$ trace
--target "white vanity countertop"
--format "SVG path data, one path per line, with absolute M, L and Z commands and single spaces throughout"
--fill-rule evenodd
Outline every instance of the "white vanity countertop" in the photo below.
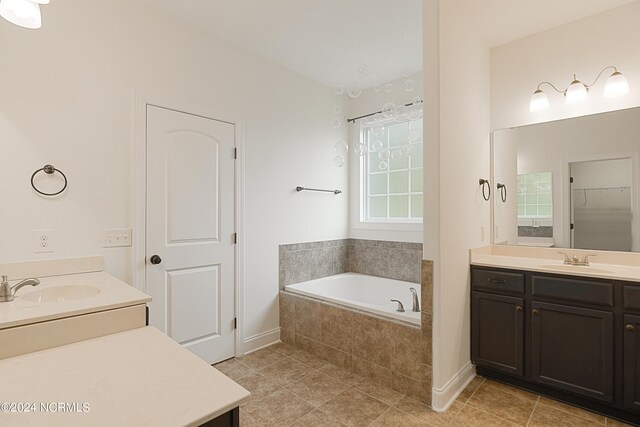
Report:
M 492 245 L 470 250 L 470 264 L 472 265 L 549 273 L 627 281 L 640 282 L 640 254 L 636 253 L 569 249 L 510 246 L 502 245 Z M 581 258 L 588 254 L 595 254 L 590 260 L 590 266 L 572 266 L 563 264 L 563 255 L 558 254 L 558 251 L 565 252 L 571 256 L 576 255 Z
M 0 361 L 0 401 L 5 402 L 36 403 L 36 413 L 7 413 L 0 410 L 0 426 L 60 426 L 81 425 L 106 426 L 196 426 L 227 412 L 249 399 L 250 393 L 155 328 L 146 327 L 15 357 Z M 40 403 L 75 403 L 80 410 L 76 412 L 42 413 Z M 88 404 L 88 411 L 82 412 L 83 404 Z
M 28 286 L 22 288 L 17 293 L 14 301 L 0 303 L 0 329 L 44 321 L 134 305 L 147 303 L 152 300 L 149 296 L 103 271 L 77 274 L 70 274 L 47 277 L 38 277 L 41 281 L 40 285 L 34 287 Z M 42 302 L 30 301 L 25 298 L 29 293 L 43 290 L 48 288 L 68 285 L 87 285 L 96 287 L 100 289 L 100 294 L 84 298 Z M 14 285 L 19 280 L 10 280 L 10 285 Z

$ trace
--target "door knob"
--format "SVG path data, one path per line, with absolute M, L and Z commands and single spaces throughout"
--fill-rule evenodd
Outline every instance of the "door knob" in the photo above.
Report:
M 151 264 L 156 265 L 160 264 L 162 261 L 161 257 L 158 255 L 154 255 L 150 257 L 150 260 Z

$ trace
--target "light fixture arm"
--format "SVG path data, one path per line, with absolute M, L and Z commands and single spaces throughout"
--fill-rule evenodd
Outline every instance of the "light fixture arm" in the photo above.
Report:
M 545 81 L 543 82 L 542 82 L 537 86 L 537 90 L 540 90 L 540 87 L 544 84 L 546 84 L 550 86 L 557 92 L 562 94 L 566 94 L 567 89 L 563 90 L 560 90 L 553 85 L 552 83 Z
M 608 66 L 603 69 L 600 72 L 592 84 L 588 85 L 585 84 L 585 87 L 588 89 L 597 83 L 597 82 L 604 72 L 609 69 L 613 69 L 615 74 L 616 73 L 619 72 L 615 66 Z

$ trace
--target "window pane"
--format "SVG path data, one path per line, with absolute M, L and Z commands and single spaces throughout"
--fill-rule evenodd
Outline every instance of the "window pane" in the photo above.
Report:
M 389 126 L 389 147 L 394 147 L 402 145 L 408 143 L 408 136 L 409 126 L 407 122 L 403 123 L 399 123 L 395 124 Z
M 549 216 L 553 215 L 552 214 L 552 206 L 550 205 L 539 205 L 538 208 L 538 215 Z
M 424 144 L 421 143 L 417 144 L 412 144 L 411 165 L 411 167 L 415 168 L 416 167 L 422 167 L 423 165 L 423 145 Z
M 369 180 L 369 194 L 373 195 L 378 194 L 387 194 L 387 173 L 380 173 L 378 174 L 374 174 L 370 175 Z
M 413 169 L 411 172 L 411 192 L 422 192 L 423 190 L 423 169 L 421 168 L 419 169 Z
M 368 154 L 369 158 L 368 162 L 369 168 L 369 172 L 377 172 L 381 171 L 379 167 L 380 160 L 378 156 L 378 153 L 370 153 Z
M 389 172 L 389 193 L 407 193 L 409 190 L 409 171 L 402 171 L 398 172 Z
M 369 218 L 387 218 L 387 196 L 373 196 L 369 198 Z
M 389 217 L 394 218 L 406 218 L 409 216 L 408 207 L 408 196 L 404 195 L 399 196 L 389 196 Z
M 401 157 L 394 159 L 392 154 L 392 156 L 389 161 L 389 169 L 392 170 L 404 169 L 408 169 L 409 165 L 409 158 L 407 157 Z M 393 151 L 392 149 L 392 153 L 393 155 Z
M 411 197 L 411 217 L 414 218 L 422 218 L 423 216 L 423 195 L 414 195 L 412 196 Z

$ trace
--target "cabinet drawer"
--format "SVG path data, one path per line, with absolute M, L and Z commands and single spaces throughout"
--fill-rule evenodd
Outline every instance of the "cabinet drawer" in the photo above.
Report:
M 640 286 L 624 285 L 623 288 L 623 300 L 625 309 L 629 309 L 640 310 Z
M 533 297 L 542 297 L 591 304 L 613 307 L 613 283 L 601 282 L 568 278 L 550 277 L 533 275 L 531 292 Z
M 504 292 L 520 294 L 524 294 L 524 274 L 482 269 L 472 269 L 472 285 L 473 289 L 482 290 Z

